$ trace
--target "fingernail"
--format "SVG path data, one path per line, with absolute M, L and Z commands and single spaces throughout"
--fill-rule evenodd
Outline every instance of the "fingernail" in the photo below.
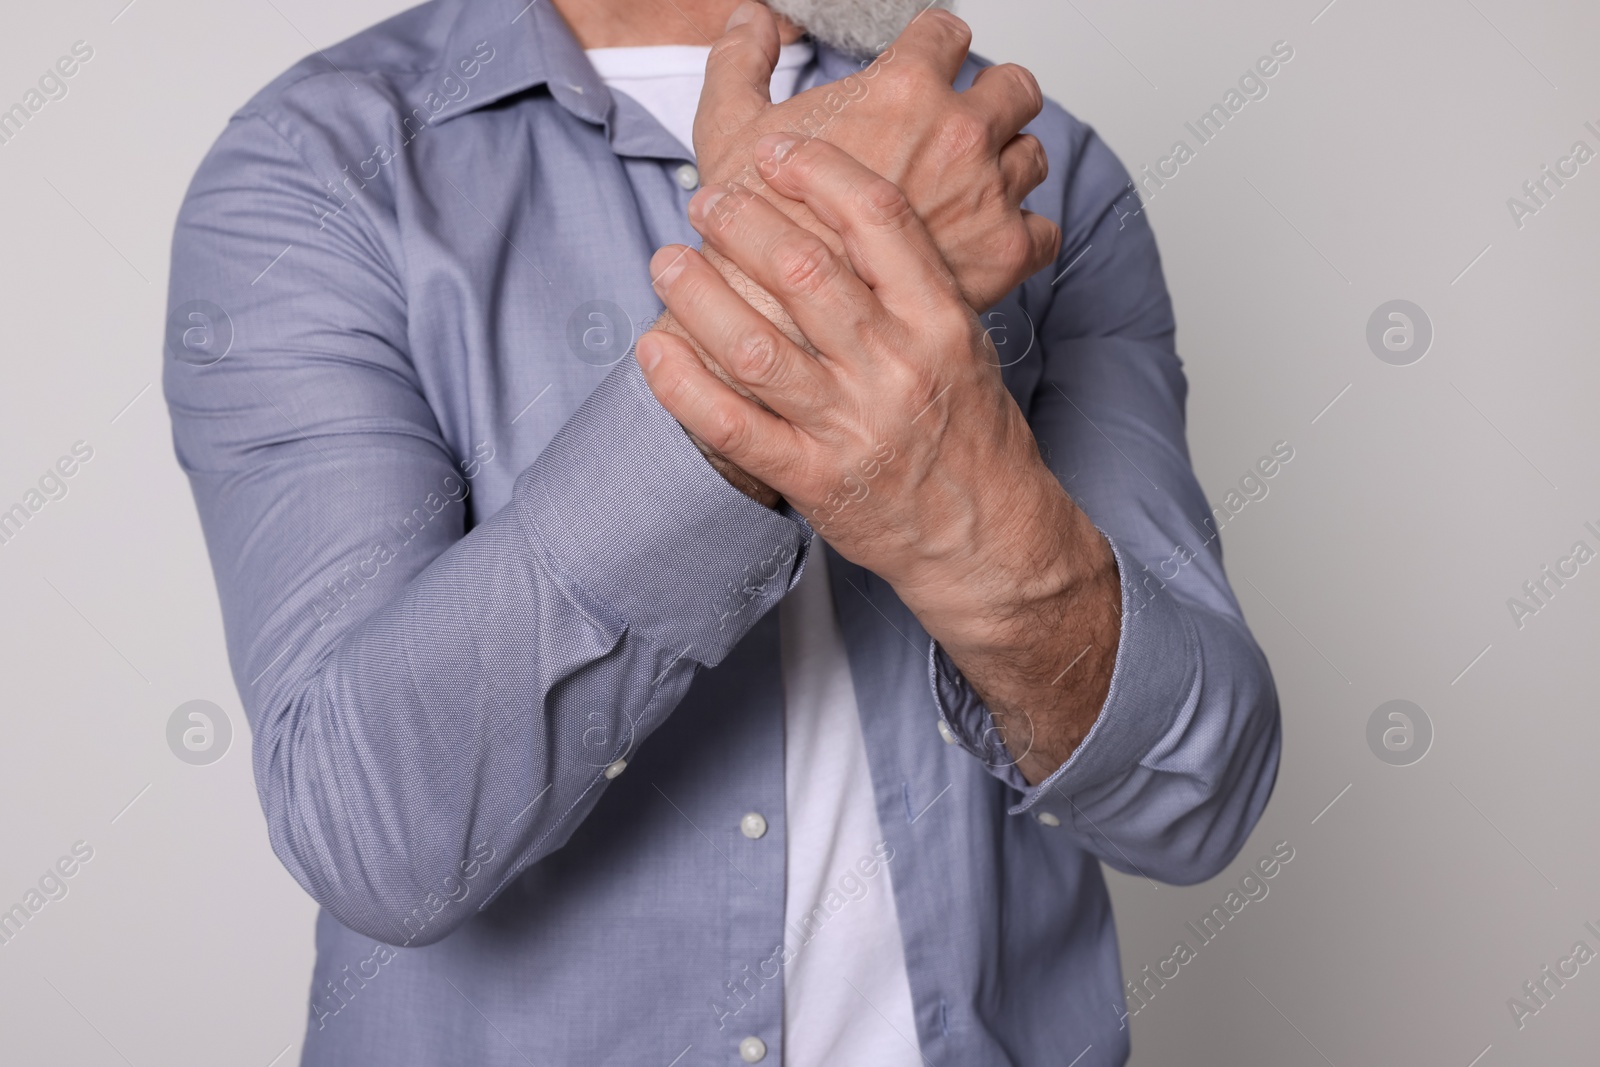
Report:
M 785 163 L 797 142 L 792 136 L 782 133 L 774 133 L 763 136 L 757 143 L 757 155 L 759 161 L 779 164 Z
M 749 22 L 755 17 L 757 5 L 749 0 L 745 0 L 731 13 L 724 28 L 725 33 Z
M 688 251 L 685 246 L 677 249 L 673 256 L 654 279 L 653 284 L 655 288 L 662 290 L 669 288 L 685 267 L 684 261 Z
M 650 372 L 660 363 L 661 353 L 658 343 L 654 340 L 652 332 L 647 332 L 640 339 L 636 347 L 636 355 L 639 363 L 644 371 Z
M 711 214 L 716 204 L 727 195 L 727 191 L 720 186 L 710 185 L 702 188 L 691 200 L 689 206 L 690 214 L 694 217 L 703 220 Z

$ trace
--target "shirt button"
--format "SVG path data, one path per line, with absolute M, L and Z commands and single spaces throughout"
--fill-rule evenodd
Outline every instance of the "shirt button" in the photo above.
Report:
M 676 168 L 675 177 L 680 187 L 685 190 L 695 189 L 699 185 L 700 177 L 697 169 L 693 164 L 685 163 Z
M 944 742 L 948 745 L 956 743 L 956 738 L 950 728 L 942 717 L 938 721 L 937 727 L 940 735 Z
M 1037 813 L 1036 818 L 1039 823 L 1047 827 L 1059 827 L 1061 824 L 1059 817 L 1048 811 L 1041 811 Z
M 606 766 L 604 770 L 604 777 L 609 780 L 618 777 L 626 768 L 628 762 L 624 759 L 620 759 Z
M 767 1049 L 763 1040 L 755 1036 L 750 1036 L 743 1039 L 739 1045 L 739 1051 L 742 1061 L 752 1064 L 759 1062 L 765 1057 Z
M 739 824 L 741 833 L 751 840 L 762 838 L 768 829 L 768 823 L 760 813 L 751 812 L 743 816 Z

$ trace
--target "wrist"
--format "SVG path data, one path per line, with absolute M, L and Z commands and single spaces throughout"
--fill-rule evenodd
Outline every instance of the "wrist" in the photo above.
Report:
M 1106 600 L 1120 608 L 1120 586 L 1115 556 L 1106 540 L 1038 458 L 1021 478 L 997 480 L 987 517 L 961 552 L 919 562 L 917 569 L 896 584 L 908 606 L 951 654 L 998 654 L 1035 643 L 1041 629 L 1052 629 L 1081 614 L 1082 605 Z

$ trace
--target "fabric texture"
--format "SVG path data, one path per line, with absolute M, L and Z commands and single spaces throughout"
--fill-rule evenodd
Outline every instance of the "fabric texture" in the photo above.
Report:
M 827 577 L 826 552 L 818 552 L 779 609 L 784 692 L 784 763 L 786 839 L 782 1062 L 785 1067 L 919 1067 L 911 998 L 889 870 L 892 855 L 878 825 L 858 708 Z M 711 47 L 660 46 L 589 49 L 585 54 L 609 90 L 629 95 L 688 147 Z M 783 46 L 768 91 L 774 104 L 790 98 L 799 73 L 815 54 L 808 40 Z M 765 815 L 753 811 L 740 821 L 759 837 Z
M 788 834 L 783 970 L 783 1062 L 786 1067 L 920 1067 L 913 1005 L 892 888 L 894 853 L 879 825 L 860 714 L 828 578 L 829 552 L 816 550 L 806 570 L 779 609 L 785 712 L 784 777 Z
M 321 909 L 302 1063 L 313 1066 L 737 1064 L 758 1038 L 769 1062 L 781 1062 L 784 881 L 783 697 L 776 607 L 821 546 L 798 514 L 761 508 L 718 477 L 648 391 L 629 349 L 660 310 L 647 271 L 655 247 L 697 241 L 685 218 L 684 146 L 634 100 L 608 91 L 551 5 L 512 0 L 434 0 L 302 61 L 240 109 L 197 171 L 175 228 L 164 378 L 178 459 L 191 481 L 219 589 L 231 664 L 251 728 L 255 776 L 273 849 Z M 1026 205 L 1062 223 L 1062 255 L 984 316 L 1005 361 L 1004 376 L 1056 474 L 1115 548 L 1123 582 L 1122 632 L 1110 697 L 1092 734 L 1051 781 L 1030 788 L 995 750 L 989 713 L 884 580 L 832 555 L 829 576 L 861 720 L 923 1058 L 953 1067 L 1120 1064 L 1128 1033 L 1114 928 L 1100 865 L 1180 884 L 1212 877 L 1237 853 L 1267 800 L 1277 767 L 1280 728 L 1271 676 L 1230 592 L 1183 438 L 1184 382 L 1156 246 L 1124 169 L 1092 131 L 1052 104 L 1030 127 L 1047 149 L 1052 173 Z M 819 45 L 801 88 L 852 74 L 857 64 Z M 760 839 L 738 829 L 749 811 L 771 813 Z

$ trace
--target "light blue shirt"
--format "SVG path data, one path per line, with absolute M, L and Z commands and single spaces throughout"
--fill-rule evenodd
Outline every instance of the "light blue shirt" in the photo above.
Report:
M 662 243 L 698 243 L 684 213 L 696 180 L 681 145 L 633 101 L 609 93 L 548 1 L 435 0 L 296 65 L 237 113 L 200 169 L 181 211 L 174 243 L 164 378 L 179 459 L 191 480 L 220 589 L 232 666 L 253 731 L 254 770 L 274 850 L 320 906 L 305 1065 L 726 1065 L 759 1037 L 768 1063 L 781 1063 L 785 856 L 782 698 L 776 606 L 821 543 L 796 513 L 761 508 L 717 476 L 645 387 L 629 346 L 659 311 L 646 263 Z M 1122 1064 L 1128 1041 L 1115 934 L 1100 864 L 1171 883 L 1210 878 L 1236 854 L 1268 799 L 1277 767 L 1280 727 L 1271 675 L 1226 583 L 1214 528 L 1184 445 L 1184 382 L 1156 248 L 1124 170 L 1094 133 L 1052 104 L 1034 124 L 1052 168 L 1027 205 L 1062 224 L 1061 258 L 986 315 L 1015 396 L 1055 473 L 1113 545 L 1122 574 L 1122 637 L 1106 706 L 1073 758 L 1037 788 L 1022 780 L 976 695 L 882 579 L 831 555 L 833 594 L 858 696 L 884 850 L 865 891 L 893 891 L 924 1059 L 952 1067 Z M 821 47 L 801 87 L 850 74 L 856 63 Z M 749 812 L 766 817 L 763 836 L 739 830 Z

